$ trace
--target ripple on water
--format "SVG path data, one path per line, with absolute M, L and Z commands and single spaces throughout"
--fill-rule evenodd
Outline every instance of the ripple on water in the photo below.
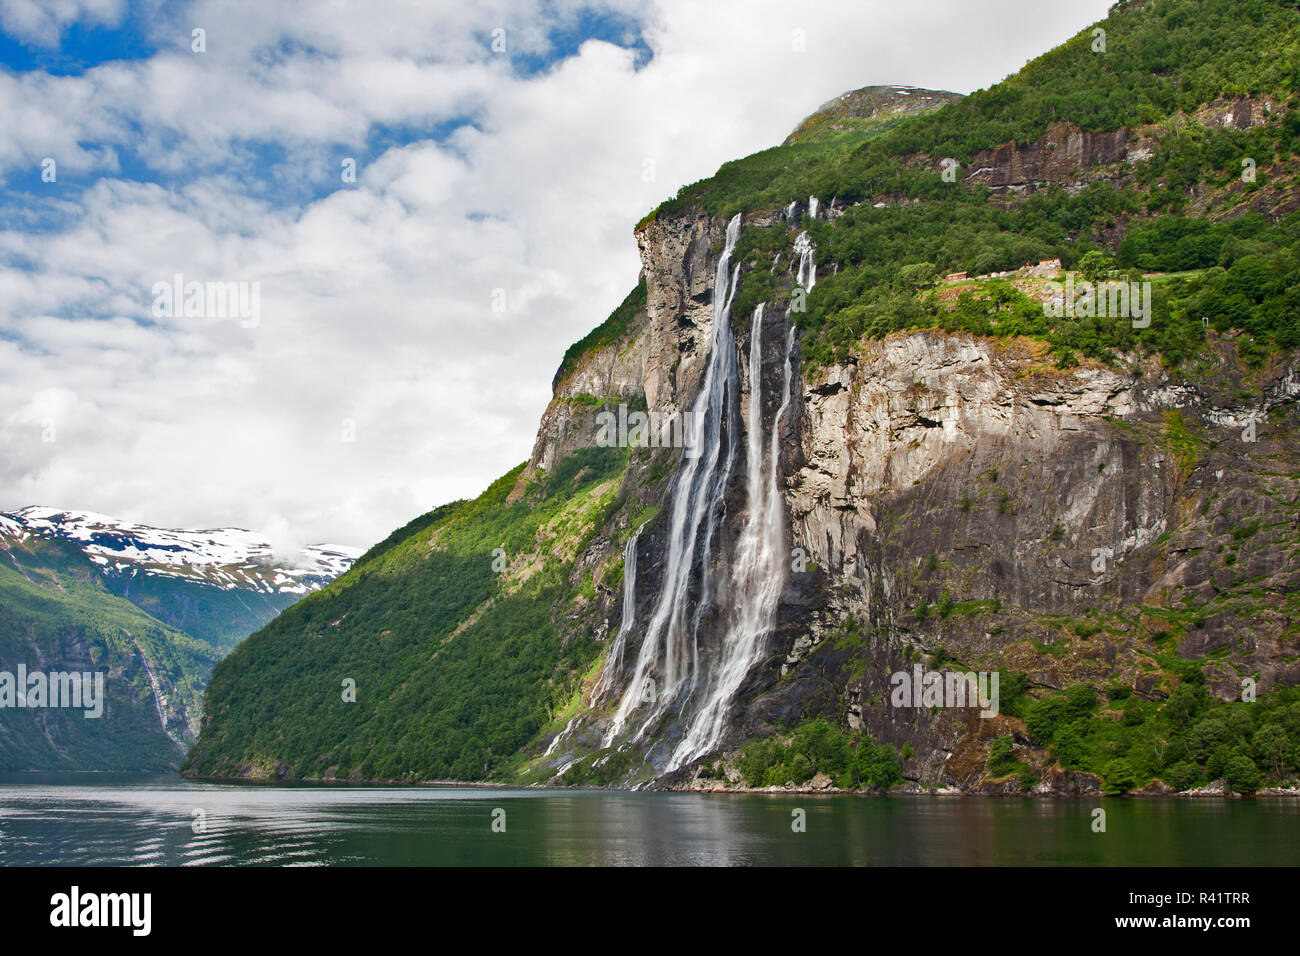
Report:
M 373 864 L 597 864 L 614 865 L 846 863 L 904 864 L 1293 865 L 1300 853 L 1300 800 L 1263 798 L 1252 801 L 1108 801 L 1108 831 L 1124 839 L 1099 841 L 1091 831 L 1087 807 L 1076 801 L 993 801 L 779 795 L 717 797 L 679 794 L 325 787 L 287 788 L 192 784 L 173 778 L 53 784 L 0 778 L 0 863 L 7 865 L 264 865 L 293 866 Z M 495 806 L 508 809 L 509 831 L 493 835 L 488 824 Z M 808 832 L 791 836 L 790 813 L 796 807 L 808 808 Z M 194 809 L 205 810 L 203 832 L 193 832 Z

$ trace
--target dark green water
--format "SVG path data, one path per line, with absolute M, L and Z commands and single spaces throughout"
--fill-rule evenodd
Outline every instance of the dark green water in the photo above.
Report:
M 1300 800 L 1034 800 L 933 797 L 898 798 L 517 791 L 478 789 L 346 787 L 279 787 L 195 784 L 172 777 L 104 775 L 64 776 L 0 775 L 0 865 L 422 865 L 997 865 L 1295 865 L 1300 859 Z M 1092 832 L 1092 811 L 1099 805 L 1106 810 L 1106 833 Z M 792 810 L 806 813 L 806 832 L 794 832 Z M 492 831 L 496 809 L 505 810 L 505 833 Z

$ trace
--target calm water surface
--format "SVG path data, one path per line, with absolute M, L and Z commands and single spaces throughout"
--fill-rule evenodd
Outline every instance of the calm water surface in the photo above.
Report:
M 0 865 L 733 865 L 1296 865 L 1300 860 L 1300 800 L 1040 800 L 912 797 L 897 798 L 520 791 L 463 788 L 285 787 L 192 783 L 174 776 L 98 775 L 0 775 Z M 1092 810 L 1106 809 L 1106 833 L 1092 832 Z M 806 832 L 792 832 L 793 810 L 806 811 Z M 493 832 L 494 810 L 505 810 L 506 832 Z

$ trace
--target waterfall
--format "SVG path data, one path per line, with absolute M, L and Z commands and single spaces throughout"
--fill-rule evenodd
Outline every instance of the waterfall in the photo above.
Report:
M 728 224 L 724 250 L 717 264 L 713 294 L 711 343 L 708 364 L 691 413 L 697 447 L 702 452 L 693 457 L 682 456 L 671 487 L 671 520 L 667 553 L 659 594 L 647 625 L 632 676 L 606 734 L 604 746 L 609 746 L 642 703 L 650 705 L 648 715 L 635 735 L 638 739 L 682 692 L 688 675 L 693 686 L 698 673 L 698 641 L 699 606 L 706 604 L 712 592 L 709 564 L 713 537 L 738 441 L 734 428 L 738 383 L 734 341 L 728 320 L 740 268 L 731 269 L 730 258 L 739 235 L 741 218 L 738 213 Z M 703 525 L 704 539 L 704 581 L 689 629 L 686 621 L 691 575 Z M 652 667 L 659 673 L 660 685 L 650 684 Z
M 799 259 L 796 275 L 796 283 L 807 292 L 811 292 L 816 280 L 816 269 L 813 257 L 815 250 L 805 230 L 797 236 L 794 245 L 794 253 L 798 255 Z
M 556 736 L 548 746 L 542 757 L 548 757 L 553 753 L 563 739 L 571 730 L 579 718 L 575 716 L 568 721 L 565 726 Z
M 729 262 L 739 233 L 740 216 L 729 222 L 725 248 L 717 266 L 713 296 L 713 325 L 709 359 L 693 411 L 702 453 L 694 459 L 682 458 L 670 490 L 671 523 L 662 579 L 633 672 L 603 741 L 606 748 L 624 732 L 635 713 L 640 721 L 632 740 L 639 739 L 679 700 L 686 725 L 666 767 L 671 772 L 719 746 L 736 693 L 765 651 L 789 569 L 784 508 L 779 482 L 780 432 L 793 398 L 795 330 L 787 310 L 781 398 L 768 430 L 764 419 L 762 360 L 764 304 L 757 305 L 752 316 L 747 362 L 749 394 L 744 424 L 746 511 L 729 566 L 715 573 L 711 554 L 740 440 L 739 358 L 728 315 L 740 272 Z M 715 649 L 702 667 L 698 639 L 702 615 L 723 587 Z M 804 231 L 795 239 L 796 281 L 807 291 L 816 283 L 815 249 Z M 625 575 L 624 620 L 601 682 L 604 687 L 621 671 L 623 649 L 634 611 Z M 634 568 L 634 552 L 624 565 Z M 692 596 L 695 610 L 686 621 Z M 698 581 L 698 593 L 692 595 L 692 581 Z M 663 682 L 655 687 L 651 674 Z
M 703 698 L 669 762 L 669 772 L 716 748 L 722 739 L 731 703 L 753 666 L 762 658 L 765 640 L 773 629 L 778 602 L 785 585 L 788 555 L 785 549 L 784 507 L 779 488 L 780 429 L 791 400 L 795 331 L 792 325 L 786 335 L 781 403 L 774 417 L 764 459 L 761 350 L 763 305 L 757 307 L 752 320 L 749 365 L 750 396 L 747 420 L 747 517 L 736 548 L 729 603 L 734 613 L 721 646 L 720 658 L 711 675 Z
M 637 545 L 644 523 L 629 538 L 624 550 L 624 566 L 622 612 L 621 624 L 607 655 L 601 677 L 592 696 L 593 702 L 607 691 L 622 670 L 626 639 L 635 622 L 635 597 L 637 554 Z
M 819 205 L 819 201 L 816 196 L 810 196 L 809 203 L 809 215 L 811 219 L 816 219 L 818 215 Z
M 730 604 L 735 613 L 722 644 L 721 659 L 710 679 L 704 699 L 669 761 L 670 772 L 715 748 L 721 741 L 731 702 L 747 675 L 762 656 L 765 638 L 771 633 L 788 566 L 785 539 L 784 508 L 778 484 L 780 453 L 780 429 L 792 399 L 794 327 L 787 310 L 787 334 L 785 343 L 781 403 L 774 417 L 768 442 L 766 470 L 763 461 L 762 374 L 761 351 L 763 304 L 758 304 L 753 315 L 748 369 L 750 393 L 747 421 L 747 518 L 736 548 Z M 796 282 L 809 292 L 816 283 L 815 249 L 805 230 L 798 235 L 793 248 L 798 257 Z

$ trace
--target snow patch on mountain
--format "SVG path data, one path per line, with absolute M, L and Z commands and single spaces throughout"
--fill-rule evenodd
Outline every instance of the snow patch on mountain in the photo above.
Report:
M 304 594 L 318 589 L 345 572 L 362 552 L 344 545 L 324 544 L 305 547 L 287 556 L 255 532 L 232 528 L 193 530 L 160 529 L 90 512 L 72 511 L 38 506 L 0 514 L 0 534 L 21 539 L 27 534 L 74 543 L 108 574 L 142 574 L 191 580 L 225 589 L 255 590 L 264 592 Z

